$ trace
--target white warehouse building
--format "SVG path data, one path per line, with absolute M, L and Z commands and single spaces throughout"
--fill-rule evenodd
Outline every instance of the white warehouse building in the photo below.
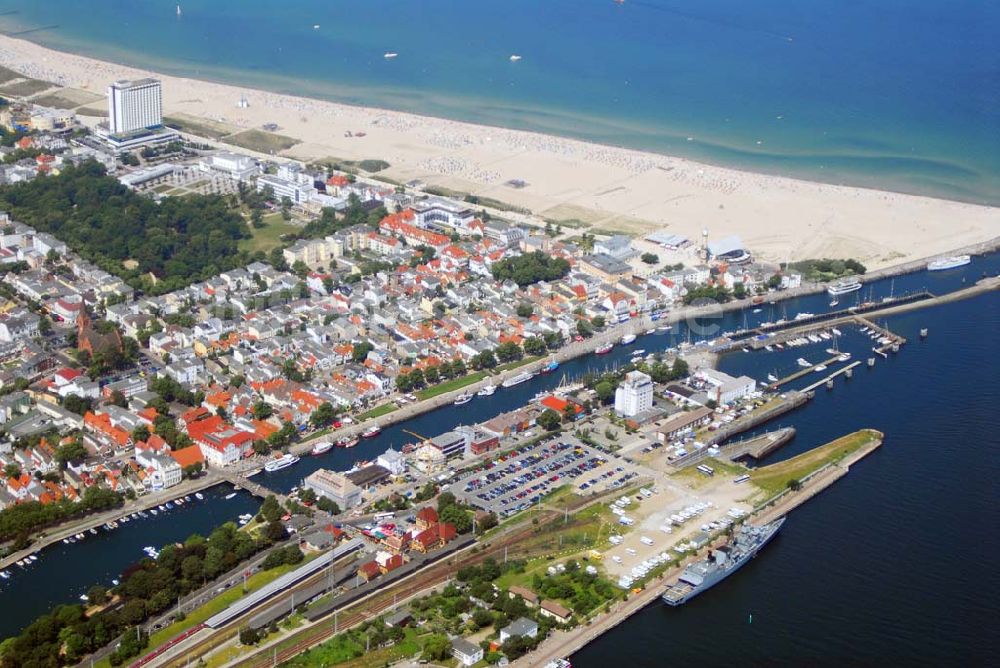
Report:
M 654 386 L 650 376 L 639 371 L 632 371 L 627 374 L 624 381 L 617 389 L 615 395 L 615 412 L 626 417 L 633 417 L 652 408 Z

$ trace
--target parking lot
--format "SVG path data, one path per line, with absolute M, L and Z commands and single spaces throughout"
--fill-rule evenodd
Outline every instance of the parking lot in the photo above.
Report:
M 452 485 L 451 490 L 457 497 L 478 508 L 496 513 L 500 517 L 508 516 L 525 509 L 540 501 L 542 497 L 560 487 L 570 484 L 575 491 L 597 491 L 623 486 L 638 475 L 632 467 L 616 458 L 608 456 L 574 439 L 559 439 L 535 446 L 516 449 L 497 461 L 485 465 Z

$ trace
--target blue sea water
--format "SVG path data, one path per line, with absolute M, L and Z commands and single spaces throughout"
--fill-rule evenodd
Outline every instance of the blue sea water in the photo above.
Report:
M 1000 3 L 983 0 L 704 0 L 695 4 L 678 0 L 584 0 L 424 1 L 374 0 L 353 3 L 311 0 L 281 3 L 259 0 L 185 0 L 178 18 L 175 0 L 0 0 L 0 29 L 55 48 L 167 72 L 334 100 L 550 133 L 681 156 L 739 168 L 1000 205 Z M 387 50 L 400 53 L 393 61 L 382 57 Z M 513 52 L 524 56 L 518 63 L 508 61 Z

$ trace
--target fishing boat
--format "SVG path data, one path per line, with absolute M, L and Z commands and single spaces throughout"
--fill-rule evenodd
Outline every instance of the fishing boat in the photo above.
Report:
M 474 395 L 469 392 L 463 392 L 454 399 L 453 404 L 457 406 L 462 405 L 468 403 L 473 399 Z
M 337 447 L 347 448 L 351 448 L 357 445 L 360 440 L 356 437 L 343 437 L 337 441 Z
M 204 499 L 204 495 L 200 492 L 196 492 L 195 495 L 195 496 L 198 500 L 202 500 Z
M 264 467 L 265 471 L 270 472 L 275 472 L 291 466 L 298 462 L 300 460 L 297 456 L 290 454 L 286 454 L 281 457 L 267 462 Z
M 324 454 L 330 451 L 333 447 L 333 443 L 329 441 L 324 441 L 316 444 L 311 450 L 311 454 L 315 456 Z
M 381 427 L 377 424 L 373 424 L 362 432 L 362 437 L 367 438 L 372 438 L 376 436 L 381 433 Z
M 478 396 L 489 396 L 493 395 L 496 391 L 497 387 L 491 383 L 481 388 L 477 393 Z
M 542 368 L 541 373 L 546 374 L 551 373 L 558 369 L 560 365 L 558 361 L 553 358 Z
M 595 354 L 600 355 L 609 353 L 613 349 L 614 345 L 613 343 L 608 343 L 602 345 L 595 349 Z
M 773 373 L 769 373 L 767 376 L 768 381 L 772 383 L 774 383 L 778 382 L 779 378 L 775 375 Z
M 620 343 L 623 345 L 628 345 L 634 342 L 637 338 L 635 334 L 629 333 L 621 336 Z

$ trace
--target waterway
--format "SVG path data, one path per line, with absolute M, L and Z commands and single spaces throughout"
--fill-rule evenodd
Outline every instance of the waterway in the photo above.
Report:
M 743 647 L 742 630 L 724 643 L 713 640 L 715 619 L 740 621 L 754 611 L 753 632 L 791 628 L 799 635 L 784 635 L 783 645 L 765 644 L 775 658 L 811 656 L 822 648 L 829 632 L 812 617 L 810 629 L 796 616 L 802 590 L 809 589 L 817 616 L 827 595 L 837 600 L 835 623 L 850 621 L 850 606 L 871 596 L 885 597 L 883 610 L 907 599 L 906 583 L 923 575 L 938 582 L 917 593 L 937 602 L 920 610 L 927 624 L 955 628 L 952 620 L 940 620 L 942 606 L 954 616 L 959 606 L 964 619 L 986 606 L 997 613 L 996 596 L 977 596 L 989 586 L 996 595 L 997 576 L 973 564 L 963 568 L 955 587 L 947 583 L 956 558 L 990 554 L 981 541 L 984 536 L 996 542 L 997 511 L 990 505 L 1000 462 L 1000 444 L 989 419 L 1000 396 L 1000 364 L 996 356 L 1000 318 L 1000 295 L 994 292 L 974 299 L 885 319 L 883 323 L 911 340 L 898 355 L 877 362 L 875 369 L 857 368 L 851 381 L 839 379 L 833 392 L 820 388 L 815 401 L 773 424 L 797 426 L 797 438 L 770 458 L 774 462 L 863 426 L 887 432 L 886 446 L 857 467 L 857 471 L 796 513 L 777 542 L 735 578 L 679 610 L 650 608 L 574 657 L 574 665 L 597 665 L 613 652 L 626 652 L 636 665 L 649 665 L 647 657 L 663 655 L 650 647 L 683 641 L 688 657 L 706 651 L 709 659 L 741 654 L 754 662 L 770 655 Z M 58 602 L 73 602 L 93 584 L 105 584 L 142 555 L 141 547 L 179 540 L 256 509 L 258 502 L 243 493 L 227 502 L 228 485 L 206 491 L 206 499 L 147 520 L 125 524 L 74 545 L 58 544 L 44 551 L 36 564 L 25 570 L 13 568 L 14 579 L 0 583 L 0 637 L 12 634 Z M 318 467 L 344 471 L 360 460 L 374 460 L 381 452 L 467 424 L 474 424 L 521 406 L 537 392 L 553 389 L 563 380 L 627 363 L 635 350 L 660 351 L 689 339 L 696 341 L 728 331 L 805 312 L 820 313 L 832 310 L 824 293 L 724 314 L 717 320 L 674 324 L 672 331 L 645 336 L 604 356 L 588 355 L 565 363 L 555 372 L 458 407 L 447 406 L 384 429 L 380 436 L 316 457 L 306 456 L 292 468 L 256 476 L 253 480 L 285 493 Z M 921 272 L 865 284 L 862 294 L 873 299 L 925 289 L 939 295 L 969 285 L 984 274 L 1000 274 L 1000 253 L 948 272 Z M 814 362 L 827 358 L 826 343 L 780 352 L 735 353 L 719 360 L 722 370 L 764 380 L 769 372 L 791 371 L 800 355 Z M 842 347 L 860 361 L 870 356 L 871 340 L 845 327 Z M 902 640 L 911 636 L 887 614 L 882 623 Z M 798 388 L 820 378 L 818 373 L 790 385 Z M 702 629 L 699 642 L 685 640 L 696 626 Z M 929 339 L 919 341 L 920 327 L 929 327 Z M 853 303 L 851 295 L 841 298 L 838 310 Z M 762 567 L 777 558 L 777 571 Z M 868 636 L 871 643 L 878 641 L 877 627 Z M 854 601 L 840 595 L 853 591 Z

